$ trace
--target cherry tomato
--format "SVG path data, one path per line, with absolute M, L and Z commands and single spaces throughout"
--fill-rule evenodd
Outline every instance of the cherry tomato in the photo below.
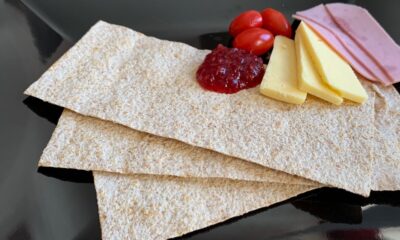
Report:
M 285 16 L 280 12 L 274 9 L 270 8 L 265 8 L 261 13 L 263 20 L 263 26 L 264 28 L 269 30 L 270 31 L 275 35 L 282 35 L 287 37 L 290 38 L 292 34 L 292 31 L 291 26 Z
M 249 11 L 244 12 L 237 16 L 231 23 L 229 27 L 229 31 L 230 35 L 235 36 L 236 36 L 241 32 L 247 29 L 255 27 L 262 27 L 263 23 L 263 20 L 261 14 L 257 11 L 253 10 L 249 10 Z
M 233 47 L 246 50 L 258 56 L 263 54 L 270 50 L 273 46 L 274 38 L 273 34 L 269 31 L 265 29 L 259 28 L 251 28 L 242 32 L 234 38 L 233 45 Z

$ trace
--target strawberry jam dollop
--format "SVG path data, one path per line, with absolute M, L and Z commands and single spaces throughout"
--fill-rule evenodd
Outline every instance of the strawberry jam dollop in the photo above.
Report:
M 200 85 L 204 88 L 208 90 L 220 93 L 226 93 L 228 94 L 235 93 L 243 89 L 251 88 L 257 86 L 262 80 L 265 71 L 262 59 L 259 57 L 244 50 L 235 48 L 227 48 L 222 45 L 218 45 L 213 51 L 206 56 L 204 61 L 197 70 L 196 78 Z

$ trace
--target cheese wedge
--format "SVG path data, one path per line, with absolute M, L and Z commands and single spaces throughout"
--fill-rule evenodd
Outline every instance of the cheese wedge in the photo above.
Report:
M 310 56 L 306 48 L 302 39 L 301 32 L 297 32 L 295 38 L 295 42 L 297 62 L 297 67 L 298 79 L 299 83 L 298 85 L 299 89 L 312 95 L 336 105 L 340 105 L 343 101 L 343 98 L 339 96 L 339 94 L 331 89 L 321 78 L 319 74 L 315 68 L 313 64 Z
M 293 104 L 301 104 L 305 101 L 307 93 L 298 89 L 296 58 L 295 47 L 294 41 L 288 38 L 281 36 L 276 36 L 275 38 L 273 51 L 260 87 L 260 92 L 264 95 L 274 99 Z
M 302 22 L 298 28 L 297 32 L 303 36 L 302 40 L 304 40 L 305 45 L 313 61 L 314 65 L 324 81 L 333 89 L 339 93 L 344 98 L 358 103 L 362 103 L 366 101 L 368 97 L 368 95 L 348 63 L 347 63 L 335 52 L 314 32 L 303 22 Z

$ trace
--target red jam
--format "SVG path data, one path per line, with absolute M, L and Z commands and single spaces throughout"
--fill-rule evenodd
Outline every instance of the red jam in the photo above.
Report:
M 197 80 L 202 87 L 208 90 L 223 93 L 235 93 L 243 89 L 251 88 L 257 86 L 262 80 L 265 71 L 262 59 L 259 57 L 244 50 L 233 48 L 227 48 L 222 45 L 218 45 L 213 51 L 206 56 L 204 61 L 200 66 L 196 73 Z

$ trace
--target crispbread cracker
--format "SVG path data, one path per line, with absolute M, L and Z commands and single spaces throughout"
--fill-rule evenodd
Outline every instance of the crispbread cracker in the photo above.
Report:
M 399 94 L 393 86 L 386 87 L 379 85 L 373 85 L 372 87 L 376 93 L 375 108 L 375 125 L 377 130 L 375 142 L 380 143 L 374 145 L 375 159 L 374 172 L 372 182 L 372 190 L 379 191 L 389 191 L 400 190 L 400 98 Z
M 124 126 L 90 117 L 86 117 L 65 109 L 61 117 L 50 141 L 43 153 L 39 162 L 39 166 L 69 168 L 87 170 L 105 171 L 129 174 L 143 174 L 166 175 L 188 177 L 227 178 L 241 180 L 286 183 L 296 184 L 317 185 L 317 183 L 279 171 L 269 169 L 260 165 L 224 155 L 216 152 L 191 146 L 175 140 L 163 138 L 136 131 Z
M 271 170 L 255 164 L 185 144 L 172 140 L 158 137 L 139 132 L 120 125 L 81 115 L 70 111 L 66 109 L 59 121 L 54 133 L 39 162 L 39 166 L 70 168 L 89 170 L 95 170 L 135 174 L 133 173 L 168 175 L 187 177 L 220 177 L 241 180 L 275 182 L 298 184 L 315 184 L 317 183 L 280 172 Z M 400 189 L 400 151 L 399 147 L 400 119 L 400 96 L 394 87 L 386 87 L 379 85 L 371 85 L 377 94 L 375 100 L 375 125 L 377 129 L 375 141 L 381 144 L 376 144 L 375 165 L 372 184 L 372 190 L 379 191 L 391 191 Z
M 372 148 L 374 132 L 373 123 L 373 113 L 374 94 L 370 92 L 369 101 L 362 105 L 344 104 L 338 107 L 310 98 L 301 107 L 275 101 L 260 95 L 257 88 L 241 91 L 235 94 L 222 94 L 206 91 L 200 87 L 195 78 L 195 73 L 208 51 L 199 50 L 184 44 L 148 37 L 124 27 L 98 22 L 88 33 L 29 88 L 25 93 L 83 114 L 122 124 L 137 130 L 182 141 L 192 145 L 209 149 L 260 164 L 264 166 L 365 195 L 369 195 L 372 170 Z
M 94 171 L 94 177 L 103 239 L 164 239 L 176 237 L 206 227 L 260 208 L 269 206 L 313 189 L 313 186 L 270 183 L 253 183 L 249 182 L 218 179 L 184 178 L 144 175 L 127 175 Z

